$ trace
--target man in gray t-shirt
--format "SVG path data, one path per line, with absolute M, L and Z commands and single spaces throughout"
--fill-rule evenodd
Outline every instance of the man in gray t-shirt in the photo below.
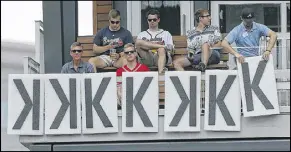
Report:
M 94 73 L 94 71 L 93 67 L 90 63 L 82 61 L 81 58 L 83 52 L 83 48 L 79 42 L 74 42 L 71 46 L 70 54 L 72 57 L 73 58 L 72 61 L 67 63 L 62 67 L 61 72 L 62 73 Z
M 109 13 L 109 26 L 106 27 L 100 30 L 96 35 L 94 39 L 93 50 L 93 52 L 97 54 L 98 56 L 90 58 L 89 61 L 94 67 L 95 72 L 96 72 L 96 68 L 100 68 L 109 67 L 113 66 L 118 68 L 123 66 L 126 62 L 126 60 L 122 57 L 123 55 L 123 48 L 124 44 L 131 43 L 133 43 L 133 39 L 131 33 L 127 30 L 124 28 L 120 26 L 120 14 L 118 10 L 117 10 L 112 9 Z

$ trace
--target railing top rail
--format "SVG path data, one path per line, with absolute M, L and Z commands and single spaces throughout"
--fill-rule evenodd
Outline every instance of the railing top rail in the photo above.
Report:
M 290 79 L 290 69 L 284 69 L 282 70 L 274 70 L 275 72 L 275 78 L 283 78 Z M 161 81 L 165 81 L 165 76 L 161 75 L 160 74 L 158 80 Z M 205 78 L 205 74 L 206 73 L 202 72 L 201 77 L 202 80 L 206 79 Z
M 248 47 L 235 47 L 237 46 L 231 48 L 245 48 L 243 49 L 248 48 L 262 48 L 262 46 Z M 272 48 L 287 48 L 287 46 L 275 46 Z
M 40 20 L 35 20 L 35 23 L 40 23 L 40 26 L 43 27 L 43 22 Z

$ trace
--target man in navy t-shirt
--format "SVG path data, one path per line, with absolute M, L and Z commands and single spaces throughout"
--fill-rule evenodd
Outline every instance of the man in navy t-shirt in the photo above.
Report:
M 97 72 L 96 68 L 115 67 L 119 68 L 126 64 L 126 60 L 122 57 L 123 55 L 123 48 L 125 44 L 129 43 L 133 43 L 133 39 L 131 33 L 126 29 L 120 26 L 120 12 L 114 9 L 110 11 L 108 16 L 109 20 L 109 26 L 106 27 L 102 29 L 98 32 L 97 33 L 93 41 L 94 42 L 93 47 L 93 52 L 98 55 L 89 59 L 89 63 L 91 63 L 94 67 L 94 71 Z

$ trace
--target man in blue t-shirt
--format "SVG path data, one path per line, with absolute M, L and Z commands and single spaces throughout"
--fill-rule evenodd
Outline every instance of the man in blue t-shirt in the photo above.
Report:
M 242 11 L 241 15 L 242 23 L 231 30 L 230 32 L 225 38 L 222 43 L 222 45 L 226 51 L 227 51 L 232 54 L 237 58 L 240 63 L 244 63 L 244 57 L 248 57 L 259 56 L 259 44 L 260 38 L 261 36 L 270 37 L 270 39 L 267 48 L 264 52 L 262 56 L 263 59 L 267 61 L 269 59 L 269 55 L 271 51 L 274 46 L 277 39 L 277 36 L 275 32 L 270 29 L 266 26 L 265 25 L 254 22 L 254 15 L 255 17 L 253 10 L 250 8 L 244 8 Z M 235 42 L 237 47 L 238 47 L 237 52 L 229 45 Z
M 126 60 L 122 57 L 123 55 L 123 50 L 124 44 L 131 43 L 133 43 L 133 39 L 131 33 L 126 29 L 120 26 L 120 12 L 114 9 L 110 11 L 108 16 L 109 20 L 109 26 L 106 27 L 102 29 L 98 32 L 97 33 L 93 41 L 93 52 L 98 55 L 98 56 L 90 58 L 89 61 L 94 67 L 94 71 L 97 72 L 96 68 L 115 67 L 119 68 L 126 64 Z

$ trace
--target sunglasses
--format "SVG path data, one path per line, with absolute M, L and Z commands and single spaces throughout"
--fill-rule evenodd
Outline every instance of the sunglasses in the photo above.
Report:
M 204 16 L 199 16 L 202 17 L 210 17 L 212 15 L 206 15 Z
M 121 22 L 119 21 L 111 21 L 110 19 L 111 24 L 119 24 Z
M 134 53 L 135 52 L 137 51 L 133 50 L 131 51 L 123 52 L 127 55 L 129 55 Z
M 76 52 L 80 53 L 84 50 L 71 50 L 71 52 L 76 53 Z
M 148 19 L 148 22 L 154 21 L 155 22 L 159 19 L 153 18 L 155 19 Z
M 245 17 L 242 17 L 243 20 L 250 20 L 255 19 L 253 17 L 249 18 Z

